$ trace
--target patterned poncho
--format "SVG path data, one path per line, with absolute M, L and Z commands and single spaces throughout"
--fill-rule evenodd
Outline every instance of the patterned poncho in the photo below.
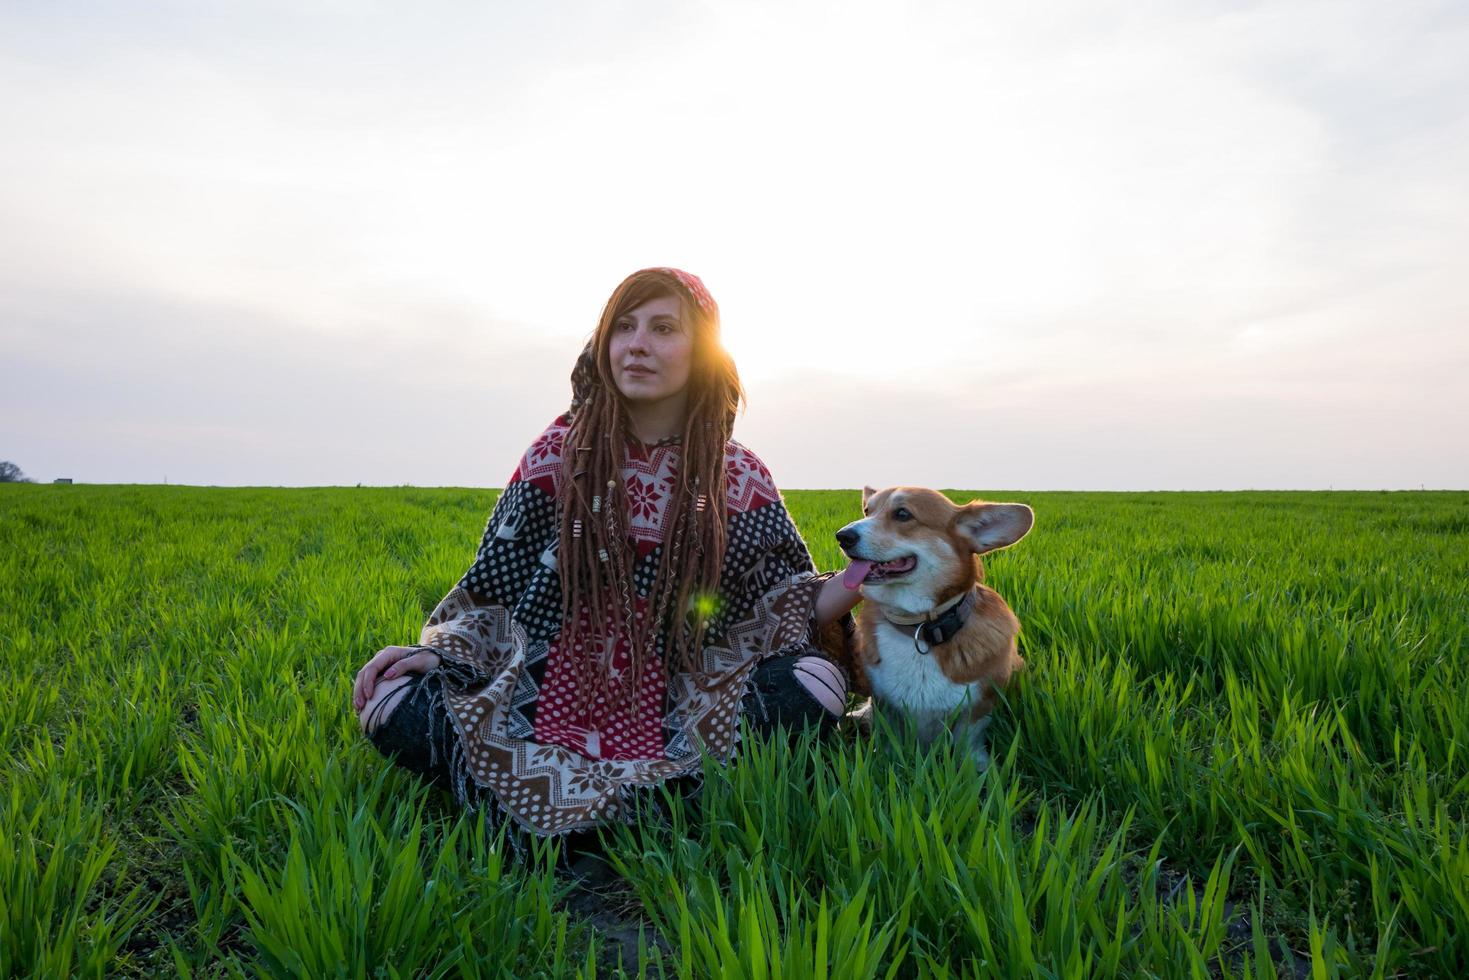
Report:
M 442 656 L 443 697 L 462 742 L 461 776 L 489 793 L 518 825 L 540 834 L 558 834 L 630 815 L 635 791 L 699 770 L 701 750 L 726 760 L 736 745 L 741 701 L 756 662 L 818 645 L 814 605 L 827 575 L 819 575 L 765 465 L 735 440 L 726 444 L 727 542 L 717 601 L 698 656 L 705 682 L 697 684 L 685 673 L 673 673 L 665 684 L 661 636 L 638 688 L 642 711 L 629 701 L 576 700 L 575 657 L 606 657 L 614 678 L 632 662 L 627 648 L 566 649 L 560 641 L 562 612 L 557 557 L 562 448 L 571 418 L 565 414 L 550 425 L 525 454 L 492 512 L 473 566 L 430 614 L 419 641 Z M 621 474 L 629 504 L 628 531 L 635 554 L 636 613 L 642 611 L 657 570 L 681 450 L 675 438 L 649 446 L 629 438 Z

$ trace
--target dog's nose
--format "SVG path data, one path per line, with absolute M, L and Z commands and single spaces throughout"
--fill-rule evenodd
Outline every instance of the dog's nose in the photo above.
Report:
M 855 545 L 860 535 L 849 527 L 846 527 L 836 532 L 835 536 L 840 546 L 845 549 Z

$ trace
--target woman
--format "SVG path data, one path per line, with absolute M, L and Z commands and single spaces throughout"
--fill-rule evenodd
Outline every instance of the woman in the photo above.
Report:
M 817 646 L 842 656 L 857 595 L 831 574 L 819 576 L 764 464 L 730 436 L 743 393 L 733 361 L 720 345 L 718 308 L 698 277 L 676 269 L 656 268 L 636 272 L 615 289 L 574 371 L 572 408 L 550 425 L 525 454 L 492 512 L 473 566 L 431 613 L 417 646 L 384 648 L 357 674 L 353 698 L 365 733 L 385 754 L 449 787 L 463 805 L 485 805 L 538 834 L 559 834 L 630 816 L 636 791 L 700 770 L 700 747 L 721 759 L 733 752 L 742 714 L 758 727 L 835 723 L 845 705 L 845 675 Z

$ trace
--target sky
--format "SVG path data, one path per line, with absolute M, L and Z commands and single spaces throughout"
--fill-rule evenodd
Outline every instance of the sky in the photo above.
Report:
M 715 297 L 750 400 L 735 430 L 786 488 L 916 485 L 972 489 L 1469 488 L 1469 8 L 1460 3 L 916 2 L 439 3 L 10 3 L 0 17 L 0 454 L 40 481 L 246 485 L 503 485 L 527 445 L 568 403 L 570 368 L 614 286 L 636 268 L 669 264 L 700 274 Z

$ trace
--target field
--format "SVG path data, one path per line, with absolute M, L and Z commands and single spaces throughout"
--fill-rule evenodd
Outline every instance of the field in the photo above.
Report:
M 617 831 L 606 843 L 620 877 L 598 901 L 645 925 L 640 966 L 647 976 L 744 977 L 1464 976 L 1469 951 L 1469 493 L 984 494 L 1033 504 L 1038 526 L 1022 544 L 989 560 L 989 577 L 1024 622 L 1023 653 L 1031 666 L 990 731 L 994 763 L 985 774 L 943 749 L 925 752 L 891 734 L 795 747 L 748 741 L 732 768 L 710 767 L 697 812 L 674 800 L 671 821 Z M 471 490 L 0 486 L 0 772 L 0 976 L 197 975 L 344 976 L 616 976 L 620 944 L 576 911 L 589 905 L 548 848 L 518 860 L 481 821 L 388 764 L 360 738 L 348 700 L 351 675 L 381 645 L 414 641 L 427 612 L 468 565 L 496 494 Z M 839 567 L 831 532 L 857 515 L 855 492 L 788 492 L 788 502 L 822 569 Z

